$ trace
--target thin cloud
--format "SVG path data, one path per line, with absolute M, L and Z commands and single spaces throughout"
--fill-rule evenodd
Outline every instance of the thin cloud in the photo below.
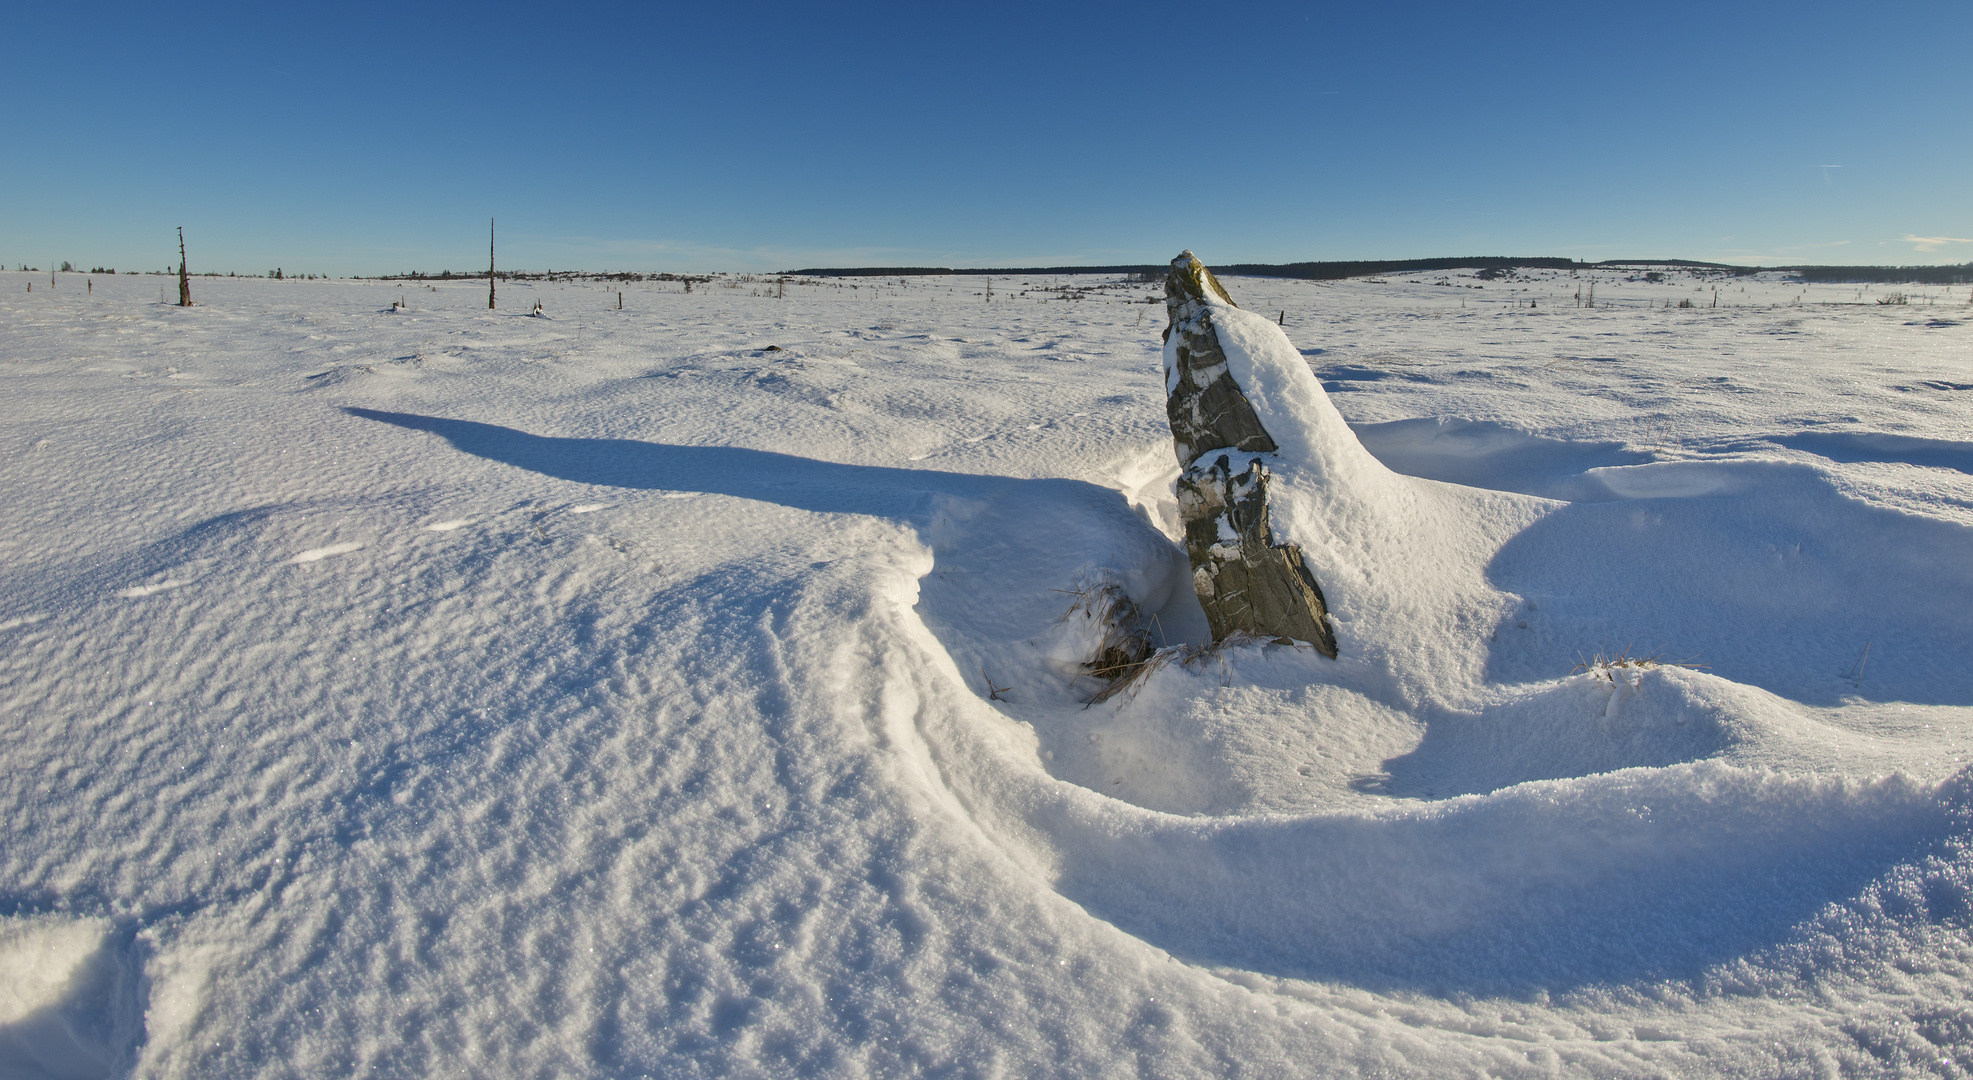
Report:
M 1900 238 L 1903 242 L 1914 243 L 1914 251 L 1927 253 L 1940 251 L 1945 245 L 1973 243 L 1973 239 L 1966 238 L 1938 237 L 1922 237 L 1911 234 L 1907 234 Z

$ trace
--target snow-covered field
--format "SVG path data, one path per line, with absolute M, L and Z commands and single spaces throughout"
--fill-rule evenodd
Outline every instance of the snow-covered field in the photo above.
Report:
M 1155 285 L 1076 280 L 910 279 L 629 285 L 511 285 L 489 313 L 482 285 L 195 279 L 192 310 L 159 303 L 160 277 L 0 274 L 0 1018 L 0 1076 L 1772 1076 L 1973 1074 L 1973 311 L 1966 290 L 1798 284 L 1639 270 L 1588 273 L 1430 274 L 1329 283 L 1227 278 L 1238 302 L 1279 321 L 1383 471 L 1339 479 L 1376 520 L 1310 557 L 1335 612 L 1341 656 L 1249 647 L 1162 669 L 1099 705 L 1078 669 L 1077 588 L 1119 580 L 1153 605 L 1170 644 L 1204 633 L 1174 529 Z

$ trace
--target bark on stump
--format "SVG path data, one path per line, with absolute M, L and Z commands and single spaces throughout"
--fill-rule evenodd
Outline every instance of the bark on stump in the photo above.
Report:
M 1168 386 L 1168 416 L 1182 473 L 1175 487 L 1195 589 L 1217 642 L 1239 634 L 1306 641 L 1328 657 L 1336 657 L 1336 643 L 1321 590 L 1296 544 L 1275 542 L 1269 516 L 1269 472 L 1259 455 L 1279 449 L 1231 374 L 1211 314 L 1215 303 L 1238 307 L 1207 268 L 1188 251 L 1173 260 L 1166 284 L 1166 303 L 1170 322 L 1163 335 L 1175 352 L 1175 378 Z

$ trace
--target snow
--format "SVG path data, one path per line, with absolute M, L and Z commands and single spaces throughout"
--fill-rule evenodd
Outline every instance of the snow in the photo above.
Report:
M 1973 741 L 1973 443 L 1966 438 L 1973 341 L 1966 289 L 1839 286 L 1640 270 L 1314 282 L 1231 278 L 1229 363 L 1278 443 L 1278 527 L 1304 546 L 1335 614 L 1340 654 L 1251 646 L 1167 664 L 1102 704 L 1078 664 L 1102 629 L 1073 613 L 1077 592 L 1114 584 L 1144 608 L 1163 644 L 1205 640 L 1175 527 L 1154 286 L 1083 279 L 937 279 L 709 283 L 512 283 L 489 313 L 480 285 L 194 279 L 194 309 L 161 305 L 152 277 L 0 277 L 0 829 L 0 1076 L 523 1075 L 1962 1075 L 1973 1049 L 1973 869 L 1967 752 Z
M 135 1033 L 135 1013 L 112 941 L 114 926 L 105 918 L 16 917 L 0 925 L 0 1070 L 9 1076 L 101 1076 L 128 1065 L 124 1057 Z

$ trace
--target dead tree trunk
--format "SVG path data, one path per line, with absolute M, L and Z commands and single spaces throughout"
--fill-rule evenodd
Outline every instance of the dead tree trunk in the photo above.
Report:
M 1328 657 L 1336 657 L 1336 644 L 1322 592 L 1298 545 L 1275 542 L 1268 502 L 1270 474 L 1261 455 L 1279 449 L 1233 377 L 1213 320 L 1214 307 L 1237 307 L 1209 270 L 1187 251 L 1174 260 L 1166 282 L 1168 389 L 1168 416 L 1182 473 L 1175 487 L 1195 589 L 1217 642 L 1237 634 L 1307 642 Z
M 190 290 L 182 227 L 181 225 L 178 230 L 181 252 L 181 261 L 178 273 L 179 281 L 179 306 L 184 307 L 193 306 Z

